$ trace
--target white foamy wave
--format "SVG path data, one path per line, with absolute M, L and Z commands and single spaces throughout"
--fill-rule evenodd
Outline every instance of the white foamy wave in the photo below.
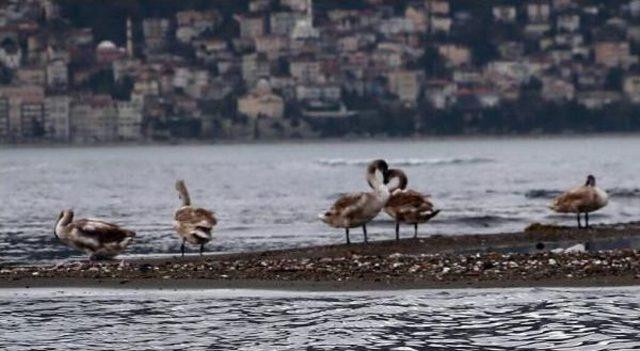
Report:
M 448 158 L 414 158 L 388 159 L 387 161 L 391 167 L 400 166 L 410 166 L 435 165 L 471 164 L 493 162 L 494 160 L 489 158 L 475 157 L 463 157 L 453 158 L 455 157 Z M 371 159 L 355 159 L 334 158 L 330 159 L 320 159 L 316 161 L 319 164 L 327 166 L 363 166 L 368 165 L 371 161 Z

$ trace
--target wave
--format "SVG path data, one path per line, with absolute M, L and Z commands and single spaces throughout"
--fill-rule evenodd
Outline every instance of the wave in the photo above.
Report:
M 564 192 L 560 190 L 548 189 L 533 189 L 525 192 L 525 197 L 533 199 L 539 198 L 544 199 L 551 199 L 563 193 Z M 611 188 L 606 190 L 610 197 L 627 198 L 631 198 L 640 197 L 640 188 Z
M 608 192 L 610 196 L 615 197 L 630 197 L 628 198 L 640 197 L 640 188 L 610 188 L 612 189 L 607 189 L 607 193 Z
M 465 164 L 486 163 L 495 161 L 494 159 L 478 157 L 453 157 L 449 158 L 412 158 L 388 159 L 387 161 L 392 167 L 397 166 L 410 166 L 433 165 L 444 165 Z M 319 164 L 327 166 L 367 166 L 371 161 L 371 159 L 355 159 L 333 158 L 331 159 L 320 159 L 316 161 Z
M 454 216 L 450 216 L 447 220 L 447 222 L 456 223 L 462 223 L 470 225 L 487 225 L 491 224 L 493 225 L 501 223 L 513 223 L 520 222 L 524 219 L 516 216 L 487 215 L 475 215 L 461 216 L 458 215 Z
M 555 197 L 561 194 L 563 192 L 559 190 L 543 189 L 533 189 L 526 192 L 525 195 L 526 198 L 533 198 L 531 199 L 540 198 L 548 198 L 550 199 Z

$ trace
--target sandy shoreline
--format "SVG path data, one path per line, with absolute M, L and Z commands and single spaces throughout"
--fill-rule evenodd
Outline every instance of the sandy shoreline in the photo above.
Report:
M 340 292 L 363 291 L 379 291 L 429 289 L 459 289 L 472 288 L 476 289 L 499 288 L 525 288 L 529 287 L 550 288 L 611 287 L 640 286 L 640 277 L 632 275 L 619 276 L 579 278 L 574 279 L 550 278 L 535 280 L 490 280 L 436 281 L 428 280 L 406 281 L 314 281 L 305 280 L 288 281 L 249 279 L 230 280 L 224 279 L 192 279 L 166 280 L 157 278 L 128 280 L 124 279 L 44 278 L 27 278 L 14 281 L 2 281 L 0 289 L 20 288 L 24 289 L 51 288 L 86 288 L 129 289 L 142 290 L 147 289 L 176 291 L 181 290 L 236 289 L 292 291 L 307 291 L 312 292 L 333 291 Z
M 173 257 L 150 257 L 94 263 L 86 262 L 75 262 L 50 266 L 18 266 L 0 265 L 0 288 L 55 287 L 88 287 L 151 289 L 256 289 L 330 291 L 465 288 L 626 286 L 640 284 L 640 223 L 631 223 L 601 226 L 589 230 L 561 227 L 533 226 L 523 232 L 481 235 L 443 236 L 396 241 L 384 241 L 367 244 L 338 245 L 260 252 L 201 256 Z M 587 245 L 588 251 L 561 252 L 566 248 L 577 244 Z

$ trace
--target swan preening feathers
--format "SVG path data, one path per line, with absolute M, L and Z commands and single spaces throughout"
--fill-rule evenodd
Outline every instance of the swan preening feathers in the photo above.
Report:
M 405 173 L 399 169 L 391 169 L 388 173 L 389 183 L 397 179 L 397 184 L 390 186 L 389 190 L 391 195 L 383 210 L 396 221 L 396 240 L 399 240 L 399 228 L 401 223 L 410 224 L 414 224 L 414 239 L 417 235 L 418 225 L 426 222 L 437 215 L 441 211 L 435 209 L 433 204 L 428 197 L 414 190 L 406 189 L 408 183 L 408 179 Z
M 395 221 L 396 241 L 400 237 L 399 232 L 400 224 L 414 224 L 414 237 L 417 237 L 418 225 L 427 222 L 438 214 L 441 210 L 436 210 L 429 197 L 407 188 L 408 180 L 407 176 L 401 169 L 390 169 L 386 161 L 379 159 L 371 162 L 366 168 L 365 179 L 372 191 L 351 193 L 339 197 L 327 211 L 318 216 L 322 221 L 332 227 L 345 229 L 346 243 L 350 244 L 349 229 L 362 226 L 365 244 L 368 240 L 366 225 L 383 210 Z M 60 213 L 54 229 L 55 236 L 64 243 L 88 254 L 91 259 L 113 258 L 127 248 L 135 236 L 135 232 L 101 220 L 93 219 L 73 219 L 74 215 L 73 210 L 65 210 Z M 182 204 L 174 213 L 173 222 L 177 234 L 182 239 L 181 253 L 184 257 L 185 244 L 199 245 L 202 256 L 205 244 L 212 240 L 212 231 L 217 222 L 215 215 L 211 210 L 192 206 L 190 196 L 184 181 L 179 180 L 174 184 Z M 608 204 L 608 194 L 597 186 L 594 175 L 589 175 L 584 185 L 574 188 L 555 198 L 549 207 L 558 213 L 577 213 L 578 228 L 582 227 L 580 214 L 585 213 L 585 225 L 589 229 L 589 213 L 600 209 Z
M 589 175 L 584 185 L 573 188 L 557 197 L 553 200 L 549 207 L 553 210 L 559 213 L 576 213 L 578 225 L 578 229 L 582 227 L 581 222 L 581 213 L 585 213 L 585 227 L 589 229 L 589 213 L 596 211 L 604 207 L 608 204 L 608 195 L 604 190 L 596 186 L 596 180 L 593 175 Z
M 192 206 L 190 196 L 183 180 L 178 180 L 175 185 L 177 191 L 182 202 L 182 206 L 177 209 L 174 214 L 174 227 L 177 233 L 182 240 L 181 249 L 182 256 L 184 256 L 186 242 L 191 244 L 200 246 L 200 255 L 204 250 L 204 245 L 212 239 L 212 232 L 213 228 L 217 223 L 214 213 L 206 209 Z
M 73 220 L 74 214 L 72 210 L 65 210 L 60 213 L 54 229 L 54 235 L 64 243 L 90 255 L 90 259 L 109 259 L 116 256 L 126 249 L 135 236 L 135 232 L 101 220 L 93 219 L 83 219 Z M 185 243 L 200 245 L 200 255 L 204 250 L 204 245 L 212 239 L 212 231 L 217 222 L 214 213 L 206 209 L 192 206 L 190 197 L 184 181 L 178 180 L 175 186 L 182 204 L 174 213 L 174 227 L 177 233 L 182 240 L 181 253 L 184 257 Z
M 56 223 L 54 231 L 54 235 L 64 243 L 88 254 L 91 260 L 98 259 L 112 258 L 122 252 L 132 241 L 135 236 L 135 232 L 122 228 L 117 225 L 94 219 L 83 219 L 73 220 L 74 214 L 72 210 L 64 210 L 60 214 Z

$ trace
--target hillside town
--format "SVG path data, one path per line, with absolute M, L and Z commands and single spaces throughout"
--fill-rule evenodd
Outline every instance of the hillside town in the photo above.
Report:
M 517 1 L 414 0 L 399 1 L 369 0 L 354 1 L 268 0 L 230 1 L 212 1 L 196 6 L 189 1 L 173 2 L 173 7 L 153 9 L 155 1 L 114 2 L 120 11 L 116 14 L 102 13 L 103 1 L 8 0 L 0 2 L 0 143 L 58 142 L 93 143 L 189 140 L 304 138 L 353 135 L 398 135 L 640 130 L 640 0 L 622 1 L 531 0 Z M 80 25 L 74 15 L 93 6 L 96 17 L 111 15 L 116 26 Z

